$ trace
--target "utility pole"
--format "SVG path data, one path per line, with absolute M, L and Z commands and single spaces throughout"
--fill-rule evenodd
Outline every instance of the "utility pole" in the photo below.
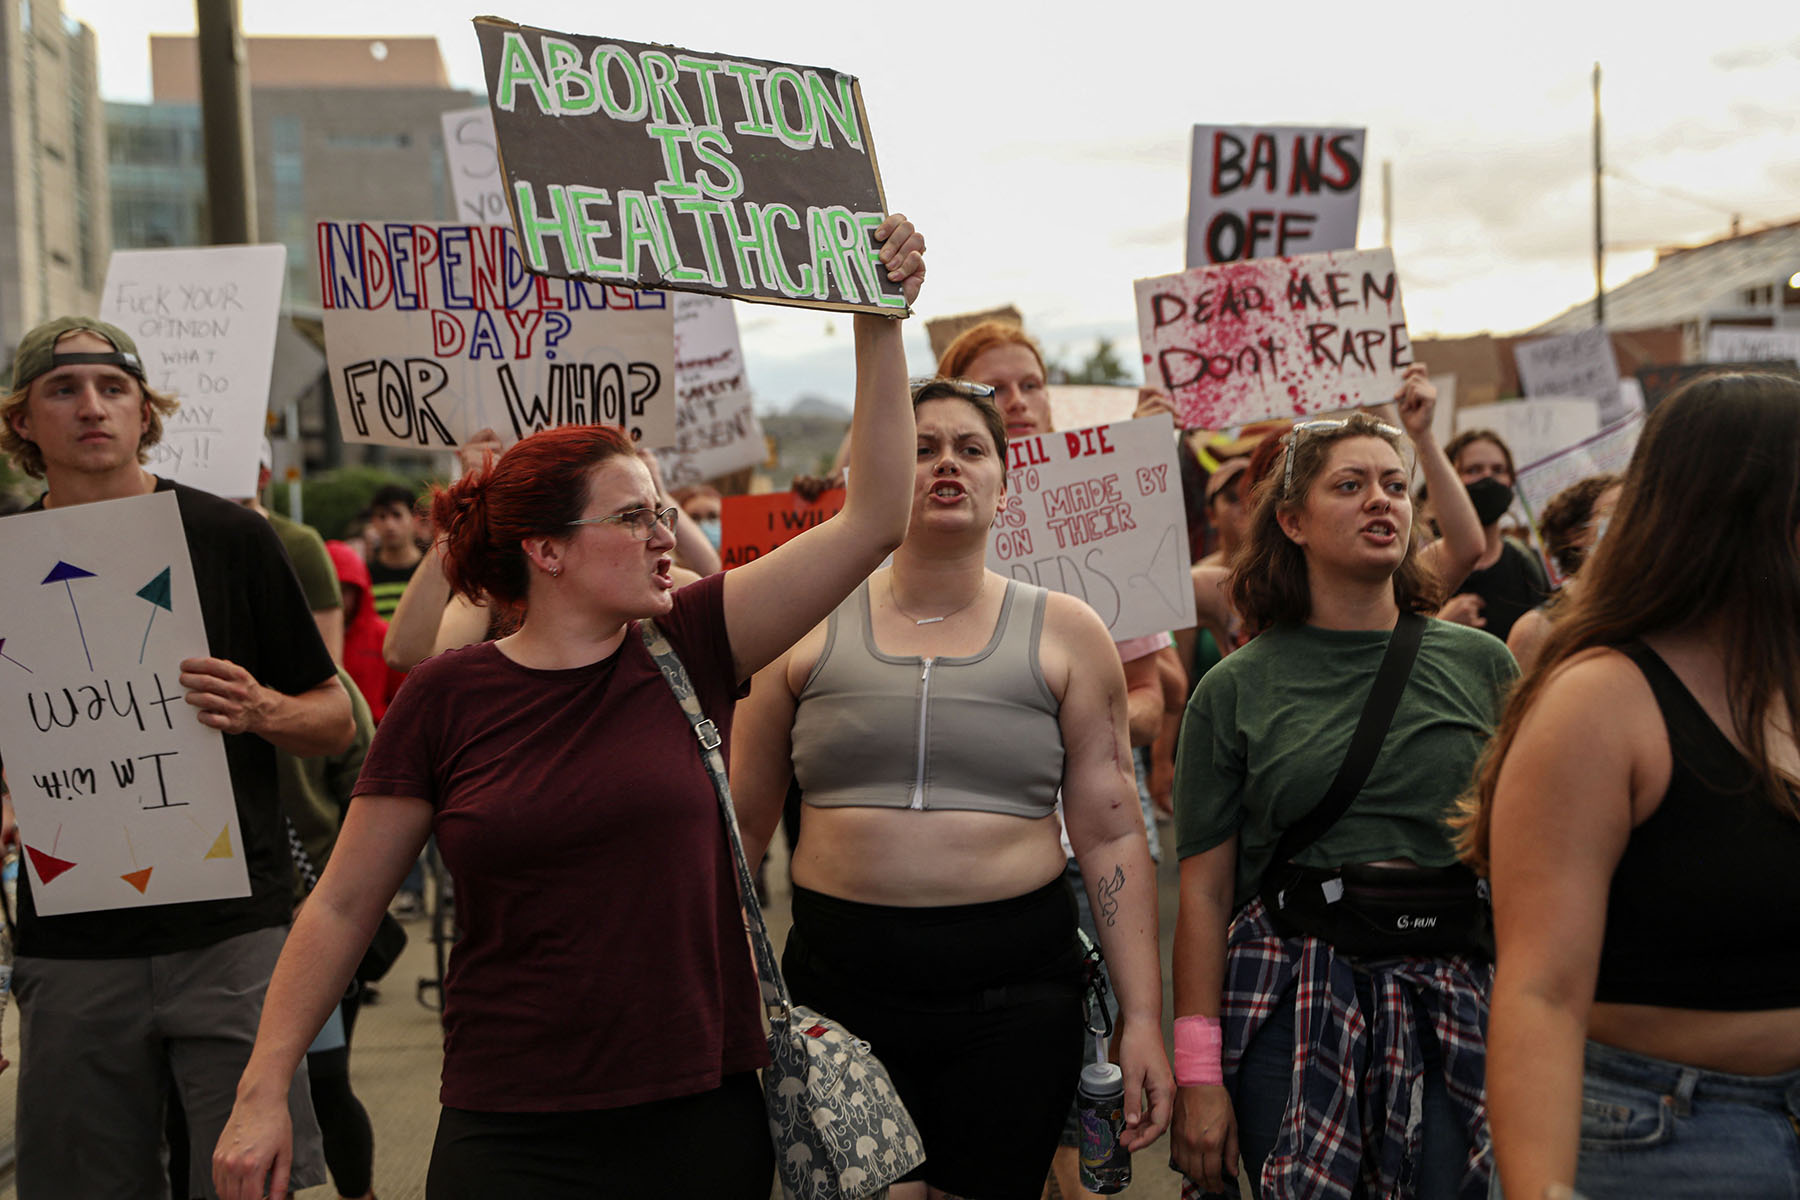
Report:
M 1593 69 L 1593 96 L 1594 106 L 1593 129 L 1594 245 L 1594 264 L 1596 289 L 1595 324 L 1605 326 L 1604 306 L 1605 302 L 1602 185 L 1603 160 L 1602 155 L 1602 133 L 1600 100 L 1601 74 L 1600 64 L 1596 62 Z
M 238 0 L 196 0 L 199 66 L 206 182 L 212 244 L 248 244 L 256 242 L 256 212 L 246 48 L 240 30 Z
M 1392 248 L 1393 216 L 1392 160 L 1382 160 L 1382 199 L 1383 245 Z

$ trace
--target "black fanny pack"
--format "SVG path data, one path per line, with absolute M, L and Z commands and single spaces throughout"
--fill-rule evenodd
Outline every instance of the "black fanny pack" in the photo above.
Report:
M 1342 817 L 1366 781 L 1398 705 L 1423 636 L 1426 619 L 1414 613 L 1401 614 L 1341 766 L 1321 803 L 1282 835 L 1259 892 L 1274 927 L 1285 936 L 1309 935 L 1321 938 L 1346 955 L 1362 957 L 1462 954 L 1491 959 L 1494 949 L 1486 888 L 1470 869 L 1459 864 L 1440 868 L 1372 866 L 1360 863 L 1330 870 L 1296 866 L 1291 859 L 1316 841 Z
M 1269 915 L 1277 930 L 1287 936 L 1308 935 L 1322 938 L 1343 954 L 1359 957 L 1434 956 L 1456 954 L 1491 960 L 1493 952 L 1491 919 L 1485 886 L 1468 867 L 1459 864 L 1441 868 L 1389 867 L 1354 864 L 1332 871 L 1288 865 L 1282 870 Z

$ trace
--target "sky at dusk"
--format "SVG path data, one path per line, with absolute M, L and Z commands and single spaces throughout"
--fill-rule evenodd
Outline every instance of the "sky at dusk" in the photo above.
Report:
M 777 6 L 704 1 L 634 9 L 557 0 L 525 0 L 494 15 L 547 28 L 836 68 L 860 76 L 889 205 L 913 218 L 928 240 L 929 277 L 917 313 L 927 318 L 1014 303 L 1051 357 L 1078 364 L 1100 336 L 1116 340 L 1128 365 L 1137 362 L 1132 279 L 1182 269 L 1191 133 L 1194 123 L 1366 126 L 1366 163 L 1359 245 L 1381 244 L 1381 163 L 1393 164 L 1393 245 L 1413 335 L 1518 332 L 1592 296 L 1592 67 L 1602 64 L 1606 162 L 1607 282 L 1614 285 L 1650 267 L 1656 246 L 1708 241 L 1727 233 L 1734 213 L 1750 228 L 1800 218 L 1800 12 L 1791 0 L 1627 8 L 1568 0 L 1525 0 L 1503 7 L 1410 3 L 1242 5 L 1116 2 L 1023 9 L 976 0 L 884 6 L 792 0 Z M 240 0 L 245 33 L 437 37 L 454 87 L 483 90 L 479 52 L 467 14 L 436 0 Z M 850 317 L 740 304 L 747 362 L 762 405 L 779 409 L 806 390 L 846 399 L 850 388 Z M 105 99 L 148 100 L 148 35 L 194 31 L 193 0 L 63 0 L 66 13 L 97 29 Z M 907 336 L 915 370 L 931 366 L 921 321 Z

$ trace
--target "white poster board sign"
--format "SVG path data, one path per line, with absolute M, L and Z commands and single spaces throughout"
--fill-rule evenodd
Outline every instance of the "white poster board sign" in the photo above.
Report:
M 492 115 L 487 104 L 473 108 L 445 112 L 441 115 L 446 165 L 450 178 L 458 220 L 470 224 L 510 224 L 511 219 L 497 153 Z
M 1098 613 L 1116 641 L 1194 625 L 1195 614 L 1184 511 L 1172 424 L 1166 415 L 1016 439 L 1010 442 L 1007 505 L 995 524 L 988 556 L 988 567 L 1012 578 L 1081 597 Z
M 705 481 L 762 462 L 767 454 L 762 427 L 755 414 L 745 369 L 735 310 L 731 300 L 694 293 L 672 292 L 676 387 L 675 444 L 657 452 L 665 484 L 672 488 Z
M 431 449 L 452 449 L 483 428 L 493 428 L 507 446 L 544 427 L 601 422 L 623 426 L 647 449 L 675 443 L 673 308 L 669 293 L 534 276 L 525 270 L 511 226 L 413 223 L 321 222 L 318 228 L 320 284 L 329 371 L 344 441 Z
M 1515 482 L 1518 496 L 1534 526 L 1540 522 L 1545 508 L 1558 493 L 1576 482 L 1601 473 L 1624 474 L 1643 429 L 1644 413 L 1639 410 L 1592 436 L 1519 470 Z M 1561 583 L 1560 573 L 1545 555 L 1553 583 Z
M 1728 363 L 1800 360 L 1800 329 L 1781 329 L 1718 325 L 1708 330 L 1707 362 Z
M 1138 401 L 1138 389 L 1134 386 L 1053 384 L 1048 389 L 1052 421 L 1056 429 L 1077 429 L 1088 426 L 1132 420 Z
M 1287 418 L 1388 402 L 1398 389 L 1402 370 L 1414 360 L 1391 251 L 1385 249 L 1260 259 L 1203 268 L 1134 282 L 1146 382 L 1174 398 L 1183 428 L 1225 429 L 1267 418 Z
M 1460 409 L 1456 415 L 1456 427 L 1458 434 L 1472 429 L 1490 430 L 1499 435 L 1511 451 L 1514 464 L 1518 468 L 1537 462 L 1590 437 L 1600 430 L 1597 402 L 1585 397 L 1566 396 L 1504 401 Z
M 1620 379 L 1616 354 L 1609 334 L 1604 327 L 1597 326 L 1572 334 L 1547 337 L 1516 343 L 1513 352 L 1523 391 L 1528 399 L 1544 396 L 1590 396 L 1599 405 L 1602 424 L 1610 424 L 1627 415 L 1626 401 L 1619 389 Z
M 1432 425 L 1434 436 L 1440 446 L 1446 445 L 1455 435 L 1455 418 L 1457 410 L 1457 377 L 1454 372 L 1440 375 L 1430 375 L 1430 381 L 1439 394 L 1434 411 Z
M 0 639 L 0 740 L 37 912 L 48 915 L 247 896 L 250 890 L 222 736 L 198 722 L 179 682 L 181 660 L 208 655 L 207 639 L 175 495 L 164 492 L 129 499 L 76 505 L 0 519 Z
M 110 261 L 98 316 L 133 336 L 151 386 L 178 398 L 181 407 L 164 422 L 163 438 L 151 449 L 147 467 L 154 473 L 230 499 L 255 495 L 260 441 L 264 434 L 286 262 L 286 246 L 270 245 L 115 251 Z
M 1365 133 L 1361 128 L 1196 125 L 1193 132 L 1186 265 L 1192 267 L 1263 257 L 1282 257 L 1356 248 Z

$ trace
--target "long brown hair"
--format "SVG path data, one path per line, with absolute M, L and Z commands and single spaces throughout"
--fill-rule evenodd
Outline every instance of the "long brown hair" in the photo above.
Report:
M 1332 444 L 1349 437 L 1374 437 L 1390 444 L 1406 461 L 1398 437 L 1374 417 L 1356 411 L 1337 429 L 1289 431 L 1284 454 L 1293 456 L 1292 482 L 1286 483 L 1286 461 L 1279 455 L 1272 458 L 1266 474 L 1253 488 L 1253 512 L 1247 536 L 1235 555 L 1228 583 L 1233 607 L 1243 616 L 1248 630 L 1259 631 L 1277 624 L 1303 624 L 1311 615 L 1312 601 L 1304 552 L 1279 526 L 1278 514 L 1298 510 L 1327 462 Z M 1408 537 L 1406 554 L 1393 575 L 1394 598 L 1402 611 L 1431 612 L 1440 604 L 1433 577 L 1420 566 L 1414 541 Z
M 1796 809 L 1768 747 L 1767 724 L 1775 705 L 1784 703 L 1789 730 L 1800 730 L 1800 457 L 1800 382 L 1766 373 L 1735 373 L 1700 379 L 1662 403 L 1646 423 L 1605 536 L 1582 569 L 1582 589 L 1558 618 L 1535 666 L 1517 686 L 1457 822 L 1464 859 L 1483 871 L 1487 867 L 1492 806 L 1500 770 L 1522 723 L 1553 674 L 1576 654 L 1715 619 L 1726 640 L 1724 659 L 1733 730 L 1768 801 L 1791 813 Z

